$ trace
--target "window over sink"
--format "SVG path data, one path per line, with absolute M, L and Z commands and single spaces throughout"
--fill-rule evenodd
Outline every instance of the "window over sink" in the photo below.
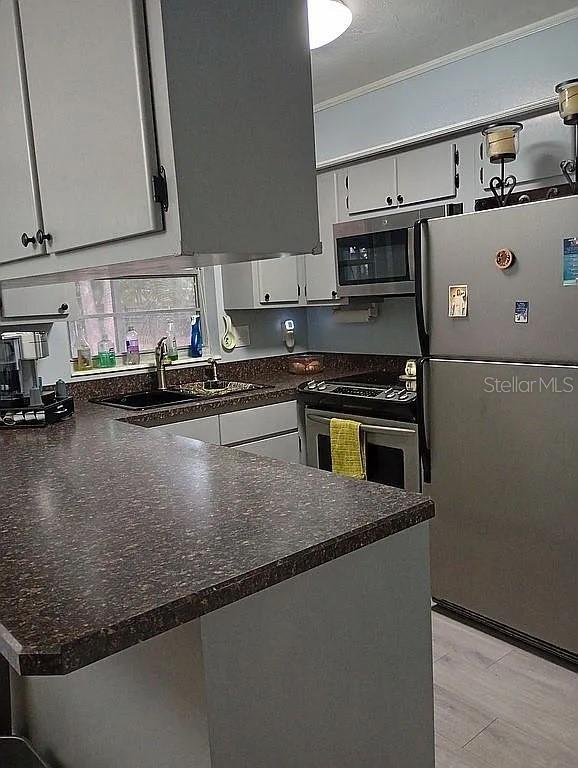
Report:
M 92 357 L 92 368 L 83 367 L 93 371 L 122 367 L 127 364 L 127 334 L 132 327 L 137 334 L 140 353 L 140 363 L 146 365 L 153 362 L 155 346 L 161 337 L 166 336 L 170 322 L 176 340 L 180 359 L 188 359 L 192 318 L 199 316 L 203 335 L 203 346 L 207 343 L 202 281 L 200 271 L 181 276 L 95 280 L 76 282 L 76 300 L 78 311 L 78 320 L 68 323 L 71 359 L 74 369 L 79 372 L 79 347 L 88 344 Z M 109 365 L 104 364 L 98 347 L 105 338 L 110 341 Z

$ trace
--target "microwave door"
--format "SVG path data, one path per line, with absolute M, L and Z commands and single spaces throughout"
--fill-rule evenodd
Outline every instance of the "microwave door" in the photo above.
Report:
M 337 237 L 335 249 L 339 290 L 339 296 L 388 295 L 405 295 L 414 293 L 413 231 L 403 228 L 370 233 L 349 235 L 344 237 Z

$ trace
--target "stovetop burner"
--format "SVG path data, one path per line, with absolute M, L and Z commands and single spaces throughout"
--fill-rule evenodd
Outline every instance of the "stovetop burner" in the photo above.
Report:
M 313 381 L 304 383 L 298 387 L 298 400 L 306 405 L 338 411 L 373 413 L 378 416 L 414 421 L 416 416 L 417 393 L 414 381 L 401 381 L 398 374 L 381 371 L 368 372 L 325 381 Z

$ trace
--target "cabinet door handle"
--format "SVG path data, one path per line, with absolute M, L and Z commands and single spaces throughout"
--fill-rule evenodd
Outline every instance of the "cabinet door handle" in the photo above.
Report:
M 43 245 L 42 244 L 45 242 L 51 243 L 52 239 L 52 235 L 50 233 L 46 233 L 41 229 L 39 229 L 36 234 L 36 238 L 39 244 Z
M 332 297 L 334 300 L 337 296 L 337 292 L 336 290 L 332 290 Z
M 69 305 L 67 303 L 63 303 L 59 306 L 58 311 L 59 314 L 64 314 L 68 313 L 69 309 Z
M 391 206 L 393 204 L 393 200 L 391 196 L 388 196 L 386 201 L 388 206 Z
M 264 297 L 265 302 L 269 302 L 270 300 L 270 294 L 268 293 L 266 293 Z
M 28 233 L 23 233 L 21 237 L 21 242 L 24 247 L 28 247 L 29 244 L 36 245 L 36 240 L 34 236 L 30 237 L 26 234 Z
M 397 198 L 398 203 L 402 204 L 404 200 L 403 196 L 402 195 L 398 195 Z

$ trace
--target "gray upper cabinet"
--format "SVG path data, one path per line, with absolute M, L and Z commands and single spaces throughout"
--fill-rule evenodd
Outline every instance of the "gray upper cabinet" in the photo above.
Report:
M 347 180 L 347 197 L 346 204 L 349 214 L 353 215 L 361 213 L 397 207 L 396 161 L 394 157 L 384 157 L 352 166 L 348 169 Z
M 22 249 L 1 258 L 0 280 L 72 281 L 76 279 L 173 273 L 196 266 L 265 259 L 271 256 L 310 253 L 319 243 L 316 192 L 311 67 L 307 25 L 307 0 L 254 0 L 247 15 L 247 0 L 97 0 L 21 0 L 17 3 L 0 0 L 2 16 L 0 147 L 13 150 L 1 201 L 11 214 L 0 226 L 13 227 L 17 237 L 35 227 L 50 235 L 45 256 Z M 37 176 L 40 195 L 36 221 L 29 221 L 35 210 L 30 175 Z M 31 116 L 34 140 L 26 144 L 26 109 Z M 7 194 L 17 199 L 18 217 L 6 206 Z M 28 190 L 15 190 L 14 176 Z M 19 50 L 23 51 L 24 68 L 20 69 Z M 11 16 L 19 10 L 21 26 Z M 160 176 L 161 165 L 165 172 L 166 186 Z
M 331 300 L 337 298 L 337 286 L 333 231 L 333 225 L 338 222 L 338 211 L 337 188 L 338 178 L 335 172 L 321 173 L 317 179 L 319 221 L 322 253 L 317 255 L 309 254 L 305 257 L 306 281 L 306 296 L 308 302 L 314 302 Z
M 28 104 L 26 81 L 16 0 L 0 0 L 0 91 L 2 102 L 0 113 L 0 196 L 0 263 L 44 253 L 44 246 L 37 243 L 36 233 L 42 226 L 42 220 L 40 215 Z M 23 236 L 32 240 L 24 247 L 22 241 Z
M 52 239 L 51 249 L 63 251 L 162 229 L 162 209 L 154 202 L 152 178 L 158 171 L 155 142 L 143 1 L 139 0 L 102 0 L 90 3 L 65 0 L 20 0 L 21 23 L 44 222 Z
M 443 143 L 425 147 L 400 154 L 396 157 L 397 167 L 397 202 L 400 206 L 405 205 L 412 205 L 455 197 L 456 193 L 456 144 Z

